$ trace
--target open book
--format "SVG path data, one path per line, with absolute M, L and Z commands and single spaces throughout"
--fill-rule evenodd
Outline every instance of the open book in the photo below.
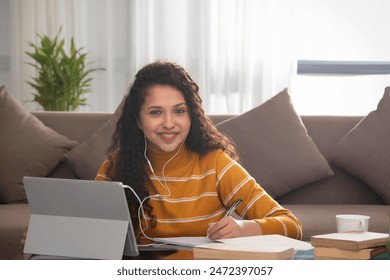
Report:
M 181 247 L 187 247 L 192 248 L 198 245 L 202 245 L 207 244 L 212 242 L 214 241 L 210 240 L 203 236 L 184 236 L 182 237 L 176 237 L 158 238 L 154 238 L 152 239 L 156 242 L 165 243 L 169 245 L 175 245 Z
M 166 238 L 155 238 L 154 241 L 165 242 L 171 244 L 182 246 L 187 246 L 193 248 L 193 255 L 194 259 L 292 259 L 296 250 L 309 250 L 313 248 L 309 243 L 287 237 L 280 235 L 260 235 L 258 236 L 241 237 L 222 239 L 214 241 L 210 241 L 204 237 L 188 237 Z

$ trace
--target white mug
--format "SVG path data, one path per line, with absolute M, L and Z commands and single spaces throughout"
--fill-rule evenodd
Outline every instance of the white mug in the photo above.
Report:
M 336 215 L 337 228 L 337 232 L 367 232 L 368 230 L 369 221 L 370 217 L 365 215 L 344 214 L 342 215 Z

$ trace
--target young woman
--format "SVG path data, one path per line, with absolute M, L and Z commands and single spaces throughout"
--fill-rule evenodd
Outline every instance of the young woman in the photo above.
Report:
M 297 218 L 288 210 L 282 207 L 266 193 L 244 169 L 239 163 L 239 159 L 233 145 L 228 138 L 218 131 L 203 110 L 198 86 L 187 72 L 175 63 L 158 61 L 147 65 L 138 72 L 126 98 L 122 113 L 117 123 L 107 158 L 99 169 L 96 180 L 108 180 L 119 181 L 131 188 L 126 191 L 133 224 L 142 237 L 207 236 L 211 239 L 215 239 L 264 234 L 279 234 L 298 239 L 302 239 L 302 227 Z M 236 200 L 242 200 L 235 211 L 236 215 L 226 216 L 226 212 Z

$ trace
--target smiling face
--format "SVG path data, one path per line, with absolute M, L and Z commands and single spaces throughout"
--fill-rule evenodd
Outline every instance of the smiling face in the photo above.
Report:
M 162 151 L 169 152 L 175 151 L 181 143 L 185 141 L 189 132 L 191 124 L 187 106 L 183 95 L 180 91 L 173 87 L 168 85 L 154 85 L 148 89 L 144 104 L 141 106 L 139 116 L 140 123 L 139 124 L 148 142 L 148 144 Z

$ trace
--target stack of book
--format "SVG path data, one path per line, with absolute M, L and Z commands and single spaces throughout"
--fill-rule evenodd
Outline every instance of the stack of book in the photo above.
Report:
M 316 259 L 347 259 L 352 260 L 357 259 L 362 260 L 371 259 L 386 252 L 386 243 L 388 238 L 388 234 L 371 232 L 353 232 L 349 233 L 334 233 L 311 236 L 311 243 L 314 248 L 314 255 Z

